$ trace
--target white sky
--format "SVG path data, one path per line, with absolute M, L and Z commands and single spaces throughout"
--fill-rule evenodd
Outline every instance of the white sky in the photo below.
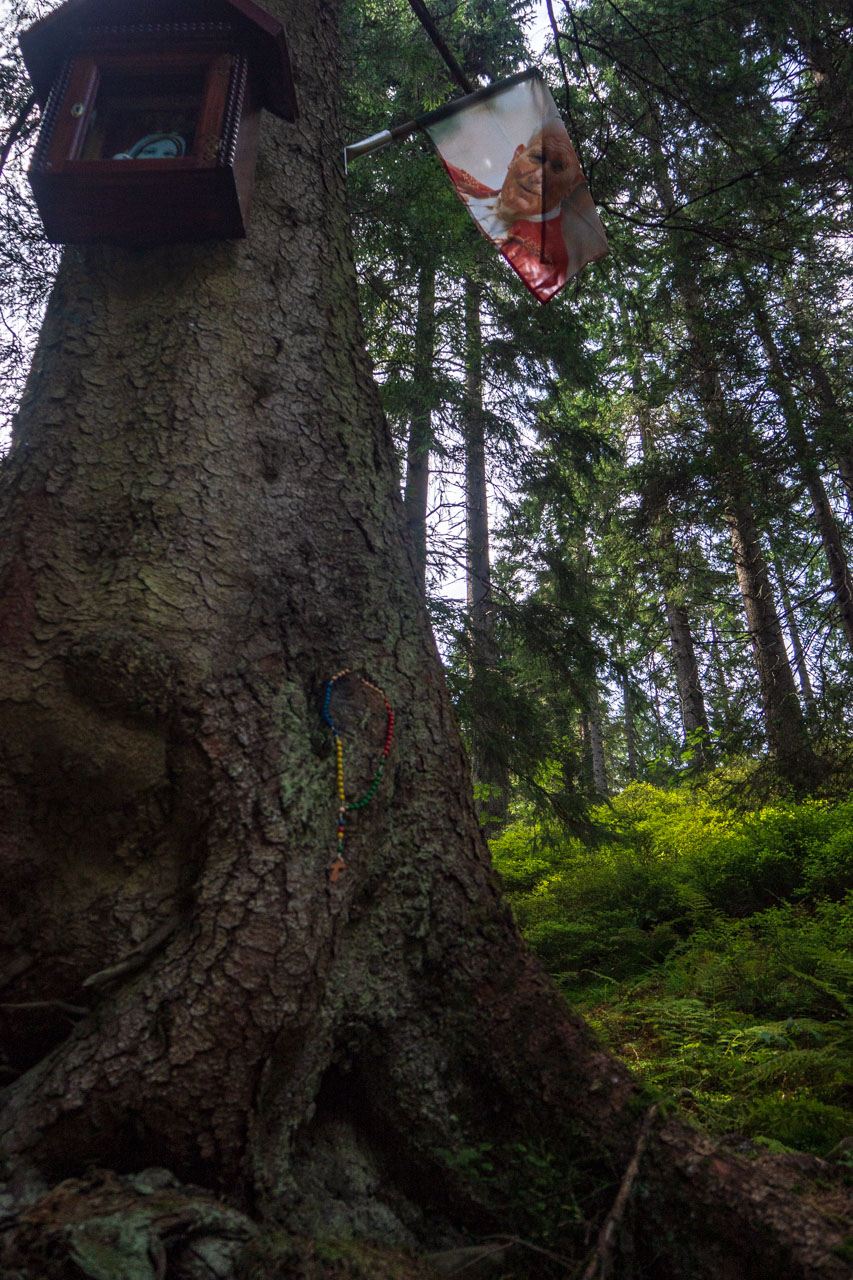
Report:
M 529 38 L 531 46 L 536 52 L 540 52 L 551 37 L 551 31 L 547 8 L 545 0 L 536 0 L 533 15 L 529 28 Z M 555 7 L 555 17 L 558 11 Z

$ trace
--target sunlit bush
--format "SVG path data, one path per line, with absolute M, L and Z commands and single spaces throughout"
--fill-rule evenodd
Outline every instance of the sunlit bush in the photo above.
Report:
M 516 823 L 491 844 L 520 927 L 545 965 L 608 1042 L 649 1083 L 674 1094 L 680 1106 L 714 1130 L 761 1144 L 829 1153 L 853 1125 L 853 801 L 833 805 L 818 800 L 769 806 L 749 815 L 738 814 L 711 795 L 633 785 L 595 815 L 602 840 L 592 847 L 532 825 Z

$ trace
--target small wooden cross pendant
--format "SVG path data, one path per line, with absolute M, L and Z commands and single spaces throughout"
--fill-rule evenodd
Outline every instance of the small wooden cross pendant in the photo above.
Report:
M 338 857 L 331 865 L 329 872 L 329 878 L 332 883 L 336 883 L 342 870 L 346 869 L 346 864 L 342 857 Z

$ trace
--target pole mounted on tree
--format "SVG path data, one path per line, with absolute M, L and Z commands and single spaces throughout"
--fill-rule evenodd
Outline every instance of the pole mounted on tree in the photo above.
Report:
M 462 69 L 440 32 L 435 22 L 422 0 L 409 0 L 411 8 L 444 61 L 451 77 L 467 97 L 449 106 L 465 105 L 479 93 L 487 93 L 512 82 L 506 81 L 478 92 Z M 406 137 L 422 126 L 428 116 L 422 116 L 366 138 L 345 148 L 345 164 L 355 157 L 383 148 L 392 142 Z
M 483 101 L 498 93 L 531 79 L 543 80 L 542 72 L 537 68 L 528 68 L 511 76 L 476 90 L 463 97 L 454 99 L 433 110 L 386 130 L 381 131 L 346 147 L 345 156 L 347 163 L 355 158 L 381 149 L 393 142 L 409 136 L 417 130 L 426 128 L 468 107 Z

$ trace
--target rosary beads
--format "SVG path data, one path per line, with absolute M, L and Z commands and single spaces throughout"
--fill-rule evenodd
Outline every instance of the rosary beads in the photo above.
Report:
M 344 669 L 337 672 L 326 684 L 322 713 L 323 718 L 331 730 L 335 741 L 336 775 L 338 810 L 337 843 L 337 856 L 330 869 L 330 879 L 334 883 L 346 866 L 343 856 L 345 817 L 347 812 L 364 808 L 375 795 L 379 787 L 392 741 L 394 721 L 394 712 L 383 690 L 363 677 L 354 676 L 350 669 Z M 343 747 L 340 731 L 330 715 L 330 704 L 333 690 L 336 683 L 351 674 L 361 685 L 382 697 L 387 716 L 385 740 L 376 773 L 367 790 L 360 800 L 347 803 L 344 783 L 343 760 Z

